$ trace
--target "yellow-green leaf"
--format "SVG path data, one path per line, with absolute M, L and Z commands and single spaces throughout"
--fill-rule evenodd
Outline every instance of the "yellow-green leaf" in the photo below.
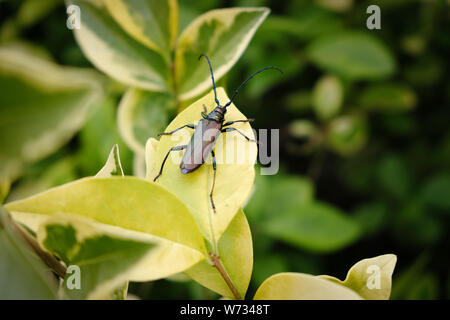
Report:
M 125 176 L 123 171 L 119 153 L 119 148 L 118 144 L 115 144 L 112 149 L 105 164 L 95 177 L 104 178 L 114 176 Z M 107 293 L 111 297 L 116 300 L 125 300 L 127 293 L 128 289 L 129 281 L 122 281 L 122 282 L 119 286 L 115 286 L 110 284 L 112 289 L 106 287 Z M 123 274 L 123 272 L 120 273 Z
M 140 242 L 152 243 L 156 245 L 149 255 L 145 255 L 145 260 L 140 268 L 133 270 L 133 276 L 128 280 L 145 281 L 162 278 L 185 270 L 205 258 L 205 249 L 203 240 L 194 220 L 188 210 L 175 196 L 156 184 L 140 179 L 132 177 L 112 177 L 108 178 L 86 178 L 51 189 L 45 192 L 23 200 L 9 203 L 7 207 L 17 221 L 35 231 L 51 217 L 62 214 L 66 217 L 75 216 L 94 226 L 93 230 L 100 232 L 112 232 L 118 236 Z
M 112 149 L 105 164 L 102 168 L 96 175 L 95 177 L 102 178 L 109 177 L 117 175 L 120 176 L 124 176 L 119 154 L 119 148 L 117 144 L 112 148 Z
M 363 298 L 371 300 L 384 300 L 389 299 L 391 291 L 392 280 L 391 280 L 397 259 L 394 254 L 386 254 L 377 257 L 365 259 L 358 262 L 348 271 L 346 279 L 343 281 L 333 277 L 324 275 L 319 277 L 326 279 L 345 286 L 355 291 Z
M 265 280 L 258 289 L 254 297 L 255 300 L 361 300 L 361 297 L 355 292 L 346 287 L 324 279 L 307 274 L 297 273 L 280 273 L 272 276 Z
M 178 30 L 178 2 L 175 0 L 109 0 L 104 2 L 106 7 L 112 16 L 127 33 L 143 44 L 154 50 L 159 52 L 168 60 L 170 60 L 170 54 L 176 38 Z
M 71 215 L 60 215 L 56 214 L 47 219 L 38 229 L 37 236 L 40 245 L 62 260 L 67 265 L 67 270 L 62 287 L 65 296 L 72 299 L 111 299 L 114 295 L 114 291 L 132 278 L 135 270 L 154 267 L 145 264 L 146 256 L 154 254 L 156 243 L 140 237 L 134 238 L 119 229 L 110 229 L 89 219 L 83 217 Z
M 228 8 L 212 10 L 198 17 L 182 32 L 177 42 L 175 54 L 176 78 L 177 87 L 180 95 L 180 99 L 185 100 L 199 95 L 211 86 L 209 69 L 205 61 L 198 62 L 199 54 L 207 54 L 211 60 L 216 80 L 218 80 L 229 71 L 243 53 L 258 28 L 270 12 L 269 8 Z
M 249 197 L 253 184 L 255 173 L 254 169 L 257 153 L 256 143 L 248 141 L 237 132 L 229 132 L 221 135 L 217 141 L 215 148 L 217 163 L 217 172 L 214 193 L 214 201 L 217 210 L 215 214 L 210 205 L 209 194 L 212 186 L 213 172 L 210 155 L 204 164 L 194 172 L 187 174 L 181 174 L 179 163 L 185 151 L 173 151 L 166 162 L 162 175 L 158 178 L 157 183 L 163 186 L 183 201 L 194 217 L 204 237 L 211 243 L 218 241 L 238 211 Z M 164 131 L 171 131 L 187 124 L 195 124 L 201 117 L 204 104 L 209 112 L 215 107 L 213 91 L 191 105 L 177 116 Z M 152 180 L 158 173 L 164 158 L 171 147 L 188 143 L 193 133 L 192 129 L 185 128 L 170 136 L 166 135 L 161 138 L 157 148 L 156 162 L 150 174 Z M 225 121 L 247 119 L 232 103 L 227 110 Z M 237 128 L 254 140 L 254 134 L 249 123 L 237 123 L 232 126 Z M 223 103 L 229 100 L 223 88 L 217 88 L 218 99 Z
M 128 35 L 108 14 L 106 8 L 99 8 L 88 1 L 76 0 L 70 0 L 67 4 L 74 4 L 80 7 L 81 13 L 80 17 L 81 24 L 79 29 L 74 29 L 75 38 L 86 56 L 96 67 L 113 78 L 128 85 L 150 90 L 161 92 L 168 91 L 168 66 L 161 55 L 145 46 Z
M 225 269 L 241 297 L 244 298 L 248 287 L 252 272 L 253 264 L 253 252 L 251 232 L 246 218 L 244 212 L 240 209 L 218 242 L 218 252 Z M 235 299 L 233 294 L 220 274 L 207 260 L 203 260 L 191 268 L 186 271 L 187 275 L 204 286 L 228 298 Z
M 0 51 L 0 86 L 5 94 L 0 95 L 0 185 L 6 185 L 6 180 L 11 182 L 19 176 L 26 165 L 41 159 L 53 152 L 67 142 L 82 126 L 88 117 L 89 113 L 103 94 L 102 80 L 97 73 L 90 70 L 60 66 L 36 54 L 25 46 L 1 46 Z
M 159 141 L 154 138 L 149 138 L 146 144 L 145 159 L 146 175 L 146 179 L 151 180 L 155 177 L 151 175 L 154 173 L 157 166 L 156 160 L 157 150 L 159 143 Z

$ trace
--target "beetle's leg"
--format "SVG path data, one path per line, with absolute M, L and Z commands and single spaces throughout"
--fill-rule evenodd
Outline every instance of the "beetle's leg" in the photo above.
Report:
M 193 129 L 195 129 L 196 126 L 193 124 L 185 124 L 187 125 L 183 125 L 183 126 L 176 129 L 170 132 L 167 132 L 159 133 L 158 136 L 165 135 L 170 135 L 174 133 L 183 128 L 187 127 Z
M 203 112 L 201 114 L 204 119 L 207 119 L 207 109 L 204 103 L 203 105 Z
M 212 159 L 213 171 L 213 183 L 210 194 L 210 199 L 211 203 L 214 213 L 216 213 L 216 210 L 215 205 L 213 199 L 213 193 L 215 185 L 216 175 L 216 160 L 214 150 L 211 150 Z
M 163 161 L 159 172 L 157 176 L 155 177 L 153 181 L 155 182 L 160 175 L 162 174 L 163 168 L 168 157 L 171 151 L 179 151 L 187 148 L 187 145 L 182 145 L 178 146 L 175 146 L 170 149 L 166 155 Z
M 256 119 L 248 119 L 244 120 L 241 120 L 229 121 L 223 124 L 223 127 L 231 125 L 235 123 L 244 122 L 252 122 Z
M 252 139 L 251 139 L 242 132 L 239 130 L 235 128 L 231 127 L 232 128 L 226 128 L 221 130 L 221 132 L 225 133 L 228 132 L 232 131 L 236 131 L 244 137 L 250 142 L 254 142 L 259 143 L 256 140 Z

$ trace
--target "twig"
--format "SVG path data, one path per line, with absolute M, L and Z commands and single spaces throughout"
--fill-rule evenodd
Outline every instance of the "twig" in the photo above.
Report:
M 11 225 L 15 228 L 25 241 L 32 250 L 41 258 L 43 262 L 55 272 L 59 277 L 64 278 L 66 273 L 66 269 L 54 256 L 47 252 L 42 249 L 38 243 L 24 228 L 19 225 L 15 223 L 11 216 L 8 216 L 11 222 Z
M 233 294 L 236 300 L 242 300 L 242 299 L 239 293 L 233 283 L 231 279 L 225 269 L 221 261 L 219 256 L 213 253 L 209 252 L 209 254 L 212 260 L 212 264 L 218 271 L 221 275 L 225 281 L 227 285 Z

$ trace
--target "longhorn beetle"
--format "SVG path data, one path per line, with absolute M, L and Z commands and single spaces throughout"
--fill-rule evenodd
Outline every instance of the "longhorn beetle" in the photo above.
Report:
M 181 173 L 186 174 L 192 172 L 200 167 L 205 161 L 210 152 L 212 156 L 213 173 L 213 183 L 209 197 L 214 213 L 216 212 L 213 196 L 216 176 L 216 163 L 215 154 L 213 148 L 221 133 L 235 131 L 241 135 L 250 142 L 258 142 L 255 140 L 251 139 L 238 129 L 229 126 L 235 123 L 251 122 L 255 119 L 237 120 L 224 122 L 227 108 L 232 102 L 241 88 L 248 81 L 256 75 L 261 72 L 268 69 L 276 69 L 282 73 L 281 69 L 271 66 L 263 68 L 253 74 L 241 83 L 234 93 L 229 102 L 222 106 L 217 97 L 215 82 L 212 67 L 208 56 L 202 53 L 199 58 L 203 57 L 207 60 L 210 70 L 216 106 L 208 115 L 206 108 L 203 104 L 204 112 L 201 113 L 202 118 L 197 125 L 191 124 L 184 125 L 172 131 L 158 134 L 158 136 L 163 135 L 170 135 L 184 128 L 189 128 L 194 129 L 194 133 L 188 145 L 181 145 L 172 147 L 165 156 L 158 174 L 153 181 L 156 181 L 162 173 L 164 165 L 171 151 L 177 151 L 186 150 L 180 165 Z M 208 136 L 204 135 L 208 131 Z

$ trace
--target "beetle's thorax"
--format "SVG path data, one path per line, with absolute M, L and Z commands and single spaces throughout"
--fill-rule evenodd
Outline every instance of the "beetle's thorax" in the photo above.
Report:
M 225 114 L 227 110 L 225 107 L 217 106 L 209 113 L 207 118 L 216 122 L 222 123 L 224 120 Z

